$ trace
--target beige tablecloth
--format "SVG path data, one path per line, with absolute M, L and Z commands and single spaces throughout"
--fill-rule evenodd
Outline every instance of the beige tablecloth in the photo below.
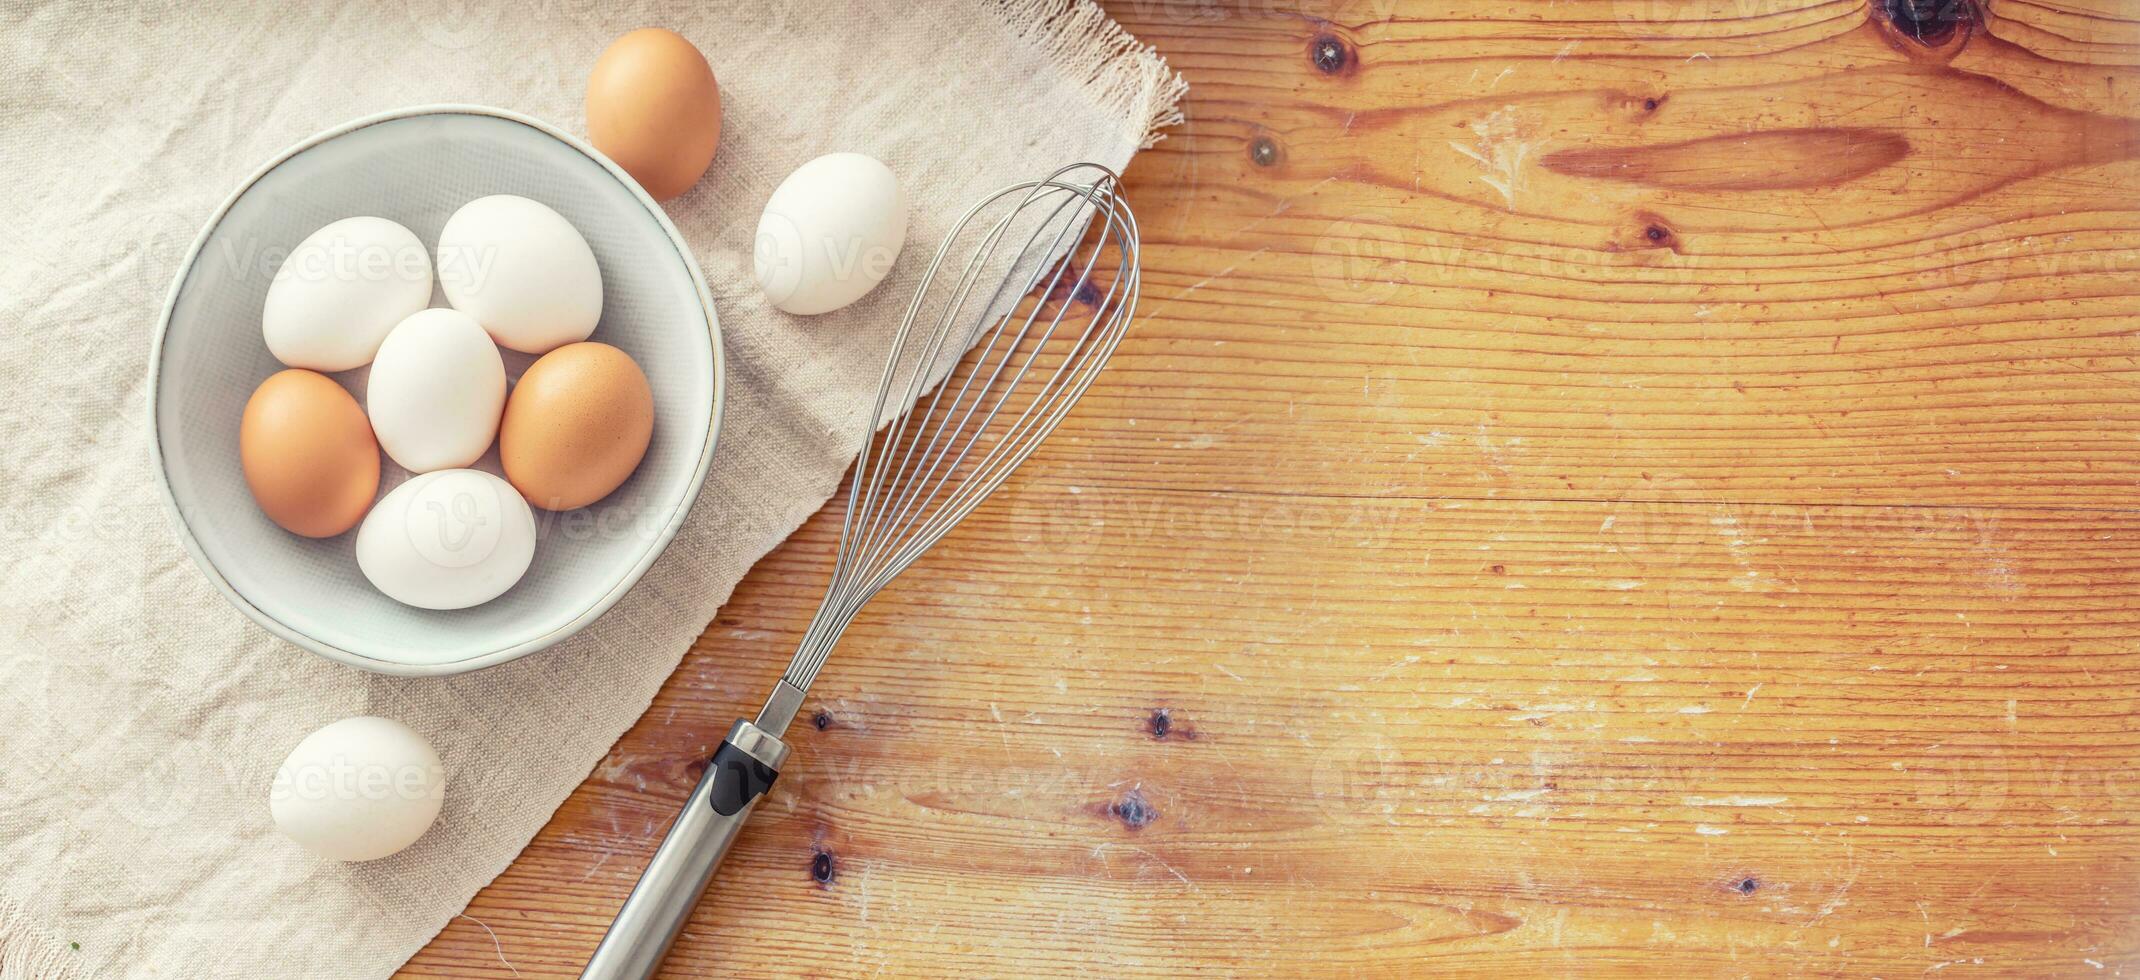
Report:
M 1120 167 L 1172 119 L 1182 86 L 1160 61 L 1083 2 L 1028 0 L 969 7 L 891 3 L 779 6 L 514 5 L 425 0 L 340 4 L 146 2 L 0 7 L 0 483 L 0 977 L 380 976 L 402 963 L 505 867 L 641 711 L 744 572 L 827 499 L 848 462 L 897 309 L 910 294 L 920 262 L 975 193 L 1082 159 Z M 147 445 L 144 365 L 161 299 L 198 226 L 237 182 L 278 149 L 349 118 L 416 102 L 502 105 L 584 133 L 581 98 L 588 67 L 609 38 L 650 23 L 677 29 L 703 48 L 720 79 L 727 118 L 717 164 L 695 191 L 668 206 L 711 282 L 727 339 L 730 397 L 717 460 L 690 521 L 645 579 L 607 616 L 562 647 L 489 671 L 443 680 L 389 680 L 326 662 L 276 640 L 224 603 L 183 553 L 159 508 Z M 435 741 L 450 774 L 444 815 L 426 838 L 400 856 L 359 866 L 320 862 L 277 835 L 265 804 L 273 772 L 292 744 L 322 723 L 365 712 L 400 718 Z M 914 208 L 906 262 L 863 303 L 807 321 L 770 310 L 749 278 L 750 234 L 772 186 L 802 160 L 841 148 L 876 154 L 901 175 Z

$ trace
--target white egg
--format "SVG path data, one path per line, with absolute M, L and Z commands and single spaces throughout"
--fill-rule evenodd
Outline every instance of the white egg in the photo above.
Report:
M 304 239 L 283 261 L 269 287 L 262 315 L 263 337 L 271 353 L 286 366 L 329 372 L 346 370 L 369 364 L 392 327 L 430 303 L 434 276 L 428 252 L 414 234 L 397 223 L 378 217 L 351 217 L 328 224 Z
M 783 181 L 769 199 L 758 226 L 753 256 L 755 278 L 773 306 L 791 314 L 813 315 L 840 309 L 863 297 L 888 275 L 903 246 L 907 223 L 907 202 L 894 174 L 880 161 L 859 153 L 834 153 L 806 162 Z
M 499 346 L 535 355 L 588 338 L 602 314 L 603 292 L 599 267 L 588 243 L 563 216 L 539 202 L 509 194 L 479 198 L 461 207 L 442 228 L 438 246 L 439 279 L 450 305 L 478 321 Z
M 396 463 L 416 473 L 469 466 L 485 454 L 497 433 L 508 390 L 503 360 L 491 338 L 470 316 L 451 309 L 426 309 L 407 318 L 388 335 L 372 364 L 367 383 L 366 404 L 373 431 L 380 445 Z
M 373 507 L 359 528 L 354 550 L 360 570 L 379 591 L 404 604 L 434 610 L 460 609 L 485 603 L 508 590 L 526 573 L 534 553 L 536 530 L 532 511 L 525 499 L 500 477 L 473 469 L 450 469 L 421 474 L 396 487 Z
M 423 736 L 395 720 L 367 716 L 343 719 L 323 727 L 300 741 L 277 771 L 270 794 L 270 812 L 279 831 L 317 856 L 336 861 L 370 861 L 397 853 L 420 839 L 441 811 L 446 778 L 439 756 Z

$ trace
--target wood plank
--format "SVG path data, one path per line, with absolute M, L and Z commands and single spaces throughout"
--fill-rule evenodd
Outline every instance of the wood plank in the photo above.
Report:
M 1191 79 L 1188 121 L 1128 174 L 1146 240 L 1143 314 L 1107 376 L 1017 480 L 862 614 L 811 693 L 794 758 L 670 960 L 667 976 L 1067 975 L 2122 975 L 2140 969 L 2140 721 L 2140 375 L 2135 64 L 2140 14 L 2115 0 L 2007 0 L 1903 6 L 1814 1 L 1327 2 L 1302 15 L 1275 5 L 1128 0 L 1109 9 Z M 750 575 L 643 719 L 507 872 L 405 968 L 407 976 L 575 976 L 720 735 L 776 678 L 821 593 L 839 527 L 822 513 Z
M 1143 491 L 1069 493 L 1076 466 L 1046 464 L 1010 498 L 984 510 L 859 621 L 812 698 L 789 773 L 723 872 L 722 895 L 754 895 L 755 907 L 709 902 L 674 974 L 871 973 L 1071 974 L 1097 967 L 1147 976 L 1198 968 L 1301 974 L 1332 966 L 1401 975 L 1419 963 L 1491 973 L 1673 962 L 1691 970 L 1878 974 L 1985 955 L 2013 972 L 2061 972 L 2085 959 L 2140 964 L 2130 908 L 2140 830 L 2133 821 L 2140 515 L 2016 509 L 1417 501 Z M 835 542 L 816 524 L 753 575 L 643 723 L 474 912 L 513 951 L 586 952 L 695 777 L 699 749 L 776 677 Z M 489 937 L 456 924 L 457 967 L 481 967 Z M 1097 535 L 1062 547 L 1051 529 L 1083 523 Z M 573 962 L 512 956 L 524 974 Z
M 1814 38 L 1762 30 L 1732 55 L 1699 58 L 1657 41 L 1628 42 L 1622 21 L 1516 25 L 1416 18 L 1354 32 L 1288 20 L 1229 22 L 1225 43 L 1201 39 L 1170 55 L 1197 83 L 1187 132 L 1139 162 L 1191 203 L 1146 223 L 1151 304 L 1115 383 L 1125 395 L 1171 377 L 1213 380 L 1083 414 L 1084 433 L 1119 463 L 1125 482 L 1177 442 L 1200 451 L 1163 463 L 1175 485 L 1310 492 L 1489 493 L 1601 499 L 1670 495 L 1673 484 L 1702 498 L 2131 506 L 2136 338 L 2133 121 L 2130 72 L 2044 64 L 2015 46 L 1965 46 L 1952 66 L 1905 58 L 1857 7 Z M 1326 33 L 1344 46 L 1348 77 L 1316 86 L 1309 48 Z M 1487 30 L 1523 30 L 1524 55 L 1476 54 Z M 2026 78 L 1995 73 L 2018 60 Z M 1276 162 L 1257 165 L 1258 140 Z

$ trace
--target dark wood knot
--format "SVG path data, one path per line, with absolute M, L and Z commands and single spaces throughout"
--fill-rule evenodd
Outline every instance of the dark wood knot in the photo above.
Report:
M 1327 75 L 1334 75 L 1344 70 L 1354 59 L 1354 54 L 1350 46 L 1342 39 L 1332 34 L 1318 34 L 1311 41 L 1309 51 L 1310 62 L 1317 70 Z
M 1139 790 L 1133 789 L 1110 808 L 1110 812 L 1130 830 L 1139 830 L 1157 820 L 1159 815 L 1157 810 L 1149 803 Z

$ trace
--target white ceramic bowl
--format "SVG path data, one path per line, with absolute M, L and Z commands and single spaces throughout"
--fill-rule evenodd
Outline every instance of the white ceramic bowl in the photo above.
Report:
M 154 463 L 175 525 L 186 547 L 217 588 L 247 615 L 294 644 L 352 666 L 401 675 L 452 674 L 504 662 L 559 642 L 604 613 L 637 581 L 674 535 L 704 481 L 716 442 L 723 397 L 721 343 L 711 297 L 687 246 L 658 206 L 620 169 L 580 141 L 542 122 L 502 110 L 469 106 L 425 106 L 363 118 L 303 141 L 250 176 L 212 216 L 183 263 L 162 313 L 150 362 Z M 271 524 L 251 499 L 240 465 L 237 434 L 243 407 L 258 383 L 282 367 L 263 344 L 260 317 L 266 291 L 284 255 L 314 230 L 338 218 L 372 214 L 402 223 L 433 249 L 445 220 L 464 203 L 490 194 L 517 194 L 542 202 L 564 215 L 586 238 L 600 264 L 604 293 L 603 315 L 591 339 L 625 350 L 645 370 L 654 394 L 656 419 L 651 445 L 638 470 L 617 492 L 586 509 L 561 515 L 537 511 L 537 551 L 526 577 L 497 600 L 464 610 L 432 611 L 401 605 L 370 586 L 353 554 L 354 531 L 323 541 L 299 537 Z M 383 457 L 382 495 L 408 475 Z M 362 401 L 365 371 L 334 375 Z M 508 374 L 516 378 L 534 358 L 506 351 Z M 478 467 L 498 473 L 495 448 Z

